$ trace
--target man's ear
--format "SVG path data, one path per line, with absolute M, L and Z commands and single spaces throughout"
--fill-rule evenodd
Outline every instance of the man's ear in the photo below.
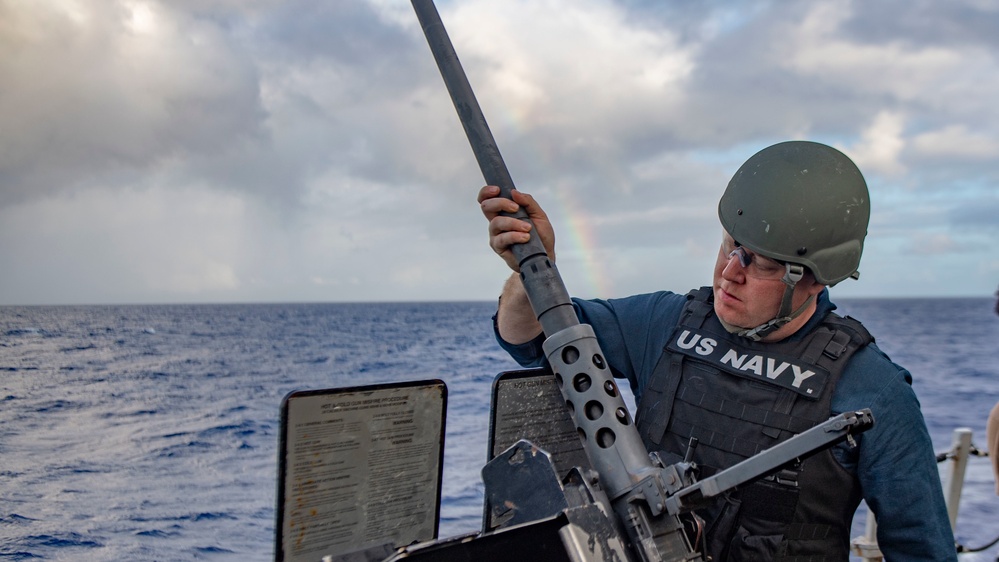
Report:
M 804 289 L 808 297 L 817 296 L 827 286 L 816 281 L 814 274 L 810 270 L 806 269 L 805 273 L 802 278 L 797 284 L 796 286 L 804 288 Z
M 814 282 L 812 287 L 809 288 L 809 296 L 816 296 L 824 290 L 826 286 L 817 282 Z

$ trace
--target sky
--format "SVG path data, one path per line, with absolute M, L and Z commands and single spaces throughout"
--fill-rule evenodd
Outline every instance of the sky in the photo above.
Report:
M 411 6 L 405 0 L 0 0 L 0 305 L 53 304 L 494 300 L 509 272 L 488 246 L 485 222 L 475 198 L 483 180 Z M 833 297 L 916 297 L 993 296 L 999 275 L 999 4 L 985 0 L 664 2 L 648 0 L 438 0 L 437 6 L 516 185 L 540 200 L 556 227 L 557 263 L 571 295 L 613 297 L 665 289 L 681 292 L 708 283 L 720 239 L 716 202 L 740 164 L 763 147 L 792 138 L 837 146 L 859 165 L 870 187 L 872 216 L 859 278 L 833 287 Z

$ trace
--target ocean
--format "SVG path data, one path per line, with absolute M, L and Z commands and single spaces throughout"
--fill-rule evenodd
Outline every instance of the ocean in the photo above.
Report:
M 485 461 L 490 389 L 495 374 L 518 368 L 493 340 L 490 320 L 495 303 L 298 304 L 0 307 L 0 557 L 15 560 L 269 560 L 273 558 L 280 403 L 290 391 L 439 378 L 449 386 L 440 537 L 478 530 L 482 513 L 482 488 L 479 472 Z M 862 320 L 892 359 L 910 369 L 937 452 L 949 449 L 955 427 L 972 428 L 976 445 L 985 449 L 985 419 L 999 397 L 999 321 L 990 298 L 840 300 L 840 312 Z M 981 546 L 999 535 L 999 508 L 988 458 L 972 458 L 968 469 L 956 536 L 967 547 Z M 999 546 L 981 553 L 962 555 L 962 560 L 995 560 Z M 863 517 L 856 518 L 854 536 L 863 532 Z

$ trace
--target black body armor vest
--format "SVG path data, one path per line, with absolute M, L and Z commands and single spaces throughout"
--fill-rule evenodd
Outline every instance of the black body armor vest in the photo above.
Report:
M 682 459 L 691 437 L 699 439 L 694 458 L 705 478 L 830 418 L 832 393 L 851 355 L 874 340 L 858 321 L 829 313 L 818 327 L 800 341 L 761 344 L 726 332 L 713 312 L 711 287 L 689 292 L 688 302 L 637 406 L 636 424 L 649 451 L 659 450 L 667 463 Z M 856 476 L 847 472 L 835 459 L 829 448 L 784 471 L 732 493 L 712 509 L 700 513 L 707 523 L 705 550 L 715 561 L 774 560 L 801 562 L 848 561 L 850 523 L 861 498 Z

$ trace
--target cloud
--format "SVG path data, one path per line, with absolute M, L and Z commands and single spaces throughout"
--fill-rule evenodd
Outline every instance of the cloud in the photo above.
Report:
M 482 179 L 408 1 L 390 0 L 315 3 L 304 0 L 88 0 L 0 2 L 0 260 L 16 272 L 0 277 L 0 302 L 83 302 L 205 300 L 379 300 L 493 297 L 507 272 L 485 245 L 485 224 L 473 199 Z M 559 229 L 560 267 L 571 286 L 606 297 L 663 287 L 684 290 L 707 280 L 717 241 L 716 201 L 738 165 L 765 145 L 800 137 L 844 148 L 868 178 L 874 209 L 869 247 L 899 249 L 905 240 L 929 250 L 927 261 L 952 253 L 948 266 L 976 272 L 953 286 L 926 285 L 928 291 L 972 293 L 995 283 L 981 267 L 996 227 L 999 139 L 998 9 L 983 2 L 871 2 L 831 0 L 803 3 L 663 3 L 604 0 L 438 0 L 439 9 L 516 184 L 540 198 Z M 866 260 L 864 288 L 874 294 L 886 288 L 866 283 L 905 272 L 905 256 L 896 261 Z
M 999 158 L 999 139 L 993 134 L 969 130 L 968 124 L 955 124 L 939 129 L 919 134 L 914 137 L 912 143 L 914 151 L 921 157 L 938 158 L 944 158 L 950 160 L 994 161 Z
M 1 4 L 4 49 L 0 49 L 0 74 L 9 86 L 0 91 L 0 167 L 3 171 L 4 187 L 0 194 L 0 205 L 81 187 L 139 180 L 144 174 L 173 165 L 194 154 L 218 154 L 236 140 L 258 136 L 264 115 L 259 102 L 256 73 L 251 63 L 220 27 L 153 2 L 39 2 Z
M 797 73 L 828 85 L 845 84 L 855 92 L 887 95 L 896 100 L 909 100 L 918 98 L 937 85 L 948 72 L 962 62 L 960 53 L 957 49 L 934 45 L 914 45 L 907 41 L 891 40 L 870 36 L 862 37 L 843 35 L 843 28 L 855 17 L 862 17 L 860 3 L 847 0 L 817 3 L 794 30 L 782 30 L 791 35 L 794 48 L 787 53 L 786 64 Z
M 878 114 L 871 125 L 862 132 L 858 143 L 848 149 L 849 154 L 861 170 L 880 173 L 890 176 L 897 176 L 905 172 L 907 168 L 898 160 L 905 146 L 904 134 L 904 117 L 898 113 L 885 111 Z
M 956 232 L 971 231 L 982 236 L 986 245 L 990 246 L 994 245 L 995 237 L 999 232 L 999 190 L 989 189 L 985 194 L 975 187 L 953 190 L 949 203 L 945 208 L 949 209 L 947 216 L 951 228 Z
M 99 302 L 142 302 L 157 294 L 172 300 L 189 300 L 193 295 L 216 294 L 241 289 L 251 247 L 245 243 L 253 238 L 251 212 L 237 197 L 196 189 L 155 189 L 148 190 L 93 189 L 74 194 L 42 198 L 0 209 L 0 235 L 9 242 L 2 246 L 4 263 L 19 264 L 5 273 L 0 288 L 5 295 L 24 295 L 31 302 L 74 302 L 73 291 L 88 294 Z M 49 250 L 42 254 L 36 252 L 39 246 Z
M 905 252 L 920 256 L 947 255 L 957 252 L 966 251 L 953 237 L 946 233 L 920 233 L 917 237 L 909 241 L 907 245 L 903 248 Z

